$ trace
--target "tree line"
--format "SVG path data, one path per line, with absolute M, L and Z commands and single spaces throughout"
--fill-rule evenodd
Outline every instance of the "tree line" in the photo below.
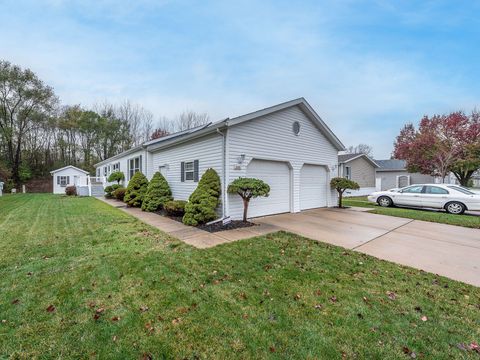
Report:
M 128 149 L 139 145 L 146 141 L 207 123 L 209 119 L 208 114 L 201 114 L 191 111 L 186 111 L 173 119 L 163 117 L 155 120 L 153 114 L 141 106 L 126 100 L 118 105 L 106 102 L 87 108 L 77 105 L 62 105 L 53 88 L 44 83 L 35 73 L 28 69 L 24 69 L 7 61 L 0 61 L 0 181 L 8 182 L 11 186 L 23 184 L 32 178 L 48 176 L 51 170 L 68 165 L 75 165 L 91 172 L 95 163 L 108 158 Z

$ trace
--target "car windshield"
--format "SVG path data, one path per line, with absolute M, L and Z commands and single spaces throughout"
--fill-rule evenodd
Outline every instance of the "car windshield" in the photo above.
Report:
M 448 188 L 455 190 L 464 194 L 471 195 L 475 195 L 475 193 L 465 188 L 458 186 L 448 186 Z

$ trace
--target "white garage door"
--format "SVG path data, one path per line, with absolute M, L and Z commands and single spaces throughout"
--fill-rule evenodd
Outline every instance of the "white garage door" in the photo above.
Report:
M 281 162 L 258 160 L 252 160 L 247 168 L 247 177 L 256 178 L 263 180 L 270 186 L 270 196 L 265 198 L 259 197 L 250 201 L 248 216 L 253 217 L 281 213 L 290 212 L 290 169 L 286 163 Z
M 300 206 L 301 210 L 327 206 L 327 173 L 324 167 L 316 165 L 304 165 L 301 170 L 300 187 Z

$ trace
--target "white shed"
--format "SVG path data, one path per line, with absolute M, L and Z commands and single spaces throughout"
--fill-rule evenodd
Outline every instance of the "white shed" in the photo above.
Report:
M 65 194 L 65 189 L 67 186 L 80 185 L 87 185 L 87 179 L 89 172 L 70 165 L 50 172 L 53 177 L 53 194 Z

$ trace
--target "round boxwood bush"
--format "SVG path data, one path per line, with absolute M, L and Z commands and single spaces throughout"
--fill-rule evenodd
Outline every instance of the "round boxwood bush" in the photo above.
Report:
M 120 187 L 115 190 L 112 194 L 115 199 L 122 201 L 124 201 L 125 194 L 126 192 L 126 188 L 124 187 Z
M 130 180 L 128 184 L 124 199 L 124 202 L 130 207 L 141 207 L 148 185 L 148 180 L 144 174 L 140 172 L 136 172 Z
M 182 221 L 187 225 L 196 226 L 213 220 L 217 218 L 216 208 L 218 207 L 220 200 L 221 184 L 220 179 L 216 171 L 210 168 L 202 176 L 195 191 L 190 195 L 189 200 L 185 207 L 185 214 Z
M 141 207 L 143 211 L 147 211 L 152 212 L 160 210 L 167 201 L 173 200 L 172 194 L 171 190 L 167 181 L 164 177 L 160 172 L 156 172 L 149 183 Z
M 108 198 L 113 198 L 113 192 L 117 189 L 121 187 L 119 184 L 114 184 L 112 185 L 106 186 L 104 190 L 105 192 L 105 197 Z
M 187 201 L 181 200 L 174 200 L 170 201 L 167 201 L 164 205 L 164 209 L 165 211 L 168 215 L 177 217 L 178 216 L 183 216 L 185 212 L 185 206 L 187 203 Z

